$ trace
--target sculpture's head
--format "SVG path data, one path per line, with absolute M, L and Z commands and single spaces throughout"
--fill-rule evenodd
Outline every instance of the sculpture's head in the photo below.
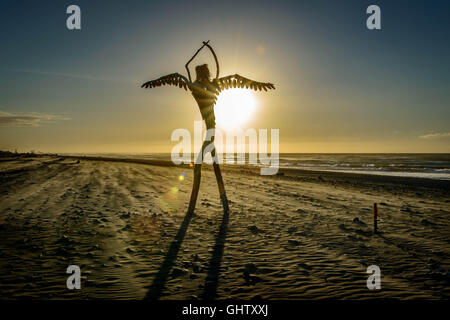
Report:
M 197 79 L 196 80 L 200 82 L 206 81 L 210 81 L 210 72 L 207 64 L 203 64 L 196 67 L 196 75 Z

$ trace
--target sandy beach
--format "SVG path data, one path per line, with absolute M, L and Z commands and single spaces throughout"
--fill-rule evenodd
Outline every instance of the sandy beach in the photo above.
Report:
M 260 176 L 256 168 L 224 166 L 223 175 L 231 209 L 229 216 L 223 214 L 212 166 L 203 165 L 201 186 L 195 215 L 185 218 L 194 172 L 187 166 L 175 166 L 169 162 L 51 156 L 3 158 L 0 164 L 0 293 L 1 299 L 197 299 L 210 298 L 319 299 L 323 298 L 354 299 L 390 298 L 401 299 L 448 299 L 450 295 L 450 181 L 282 169 L 277 176 Z M 371 291 L 366 288 L 366 267 L 375 264 L 381 268 L 381 290 Z M 82 277 L 81 290 L 68 290 L 66 268 L 73 264 L 80 266 Z M 379 234 L 373 235 L 373 205 L 376 201 L 379 207 Z M 184 180 L 179 177 L 184 172 Z

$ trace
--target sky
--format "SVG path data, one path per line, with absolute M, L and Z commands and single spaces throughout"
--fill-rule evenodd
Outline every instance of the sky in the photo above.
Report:
M 170 73 L 178 72 L 186 75 L 184 65 L 205 39 L 209 40 L 219 58 L 221 76 L 236 73 L 258 81 L 275 83 L 276 91 L 254 93 L 257 109 L 244 128 L 279 129 L 280 152 L 441 152 L 450 153 L 450 40 L 450 1 L 187 1 L 47 1 L 1 0 L 0 7 L 0 150 L 8 150 L 68 153 L 135 153 L 170 152 L 176 143 L 170 140 L 172 132 L 179 127 L 193 132 L 194 120 L 202 120 L 195 101 L 188 92 L 174 87 L 164 87 L 147 90 L 139 88 L 142 83 Z M 66 8 L 73 3 L 81 8 L 81 30 L 68 30 L 66 26 Z M 370 30 L 366 28 L 367 6 L 377 4 L 381 10 L 381 30 Z M 214 71 L 214 58 L 206 51 L 202 51 L 194 62 L 191 71 L 197 64 L 208 63 Z

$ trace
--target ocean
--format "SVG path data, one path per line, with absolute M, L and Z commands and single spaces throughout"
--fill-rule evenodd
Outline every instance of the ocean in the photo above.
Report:
M 309 170 L 330 171 L 347 172 L 380 175 L 428 178 L 446 180 L 450 180 L 450 154 L 392 154 L 387 154 L 280 154 L 280 167 Z

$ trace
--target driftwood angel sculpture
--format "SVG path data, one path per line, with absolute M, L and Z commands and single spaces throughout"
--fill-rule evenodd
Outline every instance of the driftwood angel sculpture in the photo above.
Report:
M 173 85 L 190 90 L 199 107 L 202 117 L 205 122 L 207 129 L 215 130 L 215 120 L 214 107 L 217 97 L 222 90 L 233 88 L 250 88 L 256 90 L 260 90 L 275 89 L 274 84 L 258 82 L 248 79 L 237 74 L 219 78 L 219 65 L 217 57 L 208 40 L 207 42 L 203 42 L 203 45 L 185 65 L 189 79 L 178 73 L 173 73 L 145 83 L 140 87 L 145 88 L 152 88 L 164 85 Z M 194 212 L 200 184 L 201 176 L 201 165 L 204 158 L 205 152 L 211 152 L 213 159 L 213 165 L 218 185 L 220 196 L 225 213 L 228 213 L 229 209 L 226 193 L 214 144 L 214 136 L 213 134 L 210 141 L 206 137 L 199 154 L 199 157 L 194 166 L 194 181 L 188 209 L 188 215 Z M 189 64 L 205 46 L 209 48 L 214 57 L 216 64 L 216 77 L 211 80 L 210 73 L 207 64 L 200 65 L 195 68 L 196 72 L 196 79 L 193 83 L 190 75 Z

